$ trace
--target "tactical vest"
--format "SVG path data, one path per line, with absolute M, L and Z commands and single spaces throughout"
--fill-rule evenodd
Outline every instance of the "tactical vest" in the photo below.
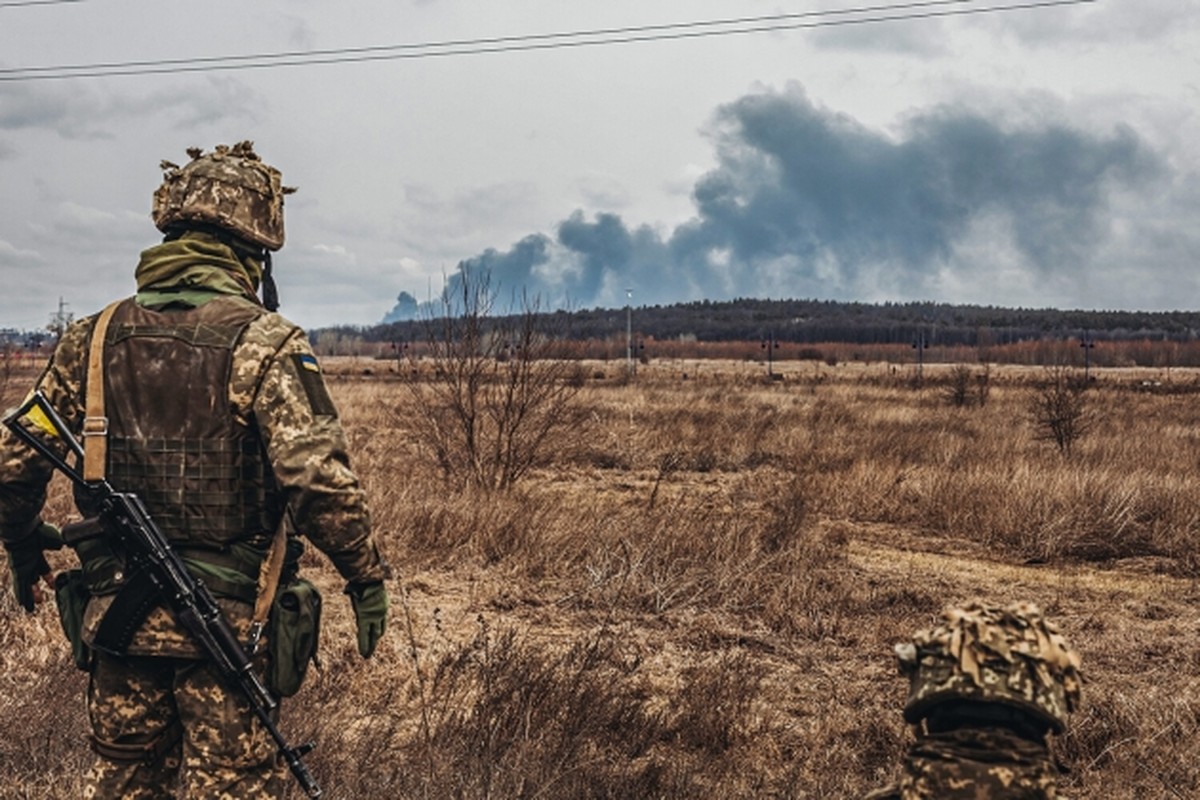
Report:
M 238 418 L 229 398 L 234 349 L 247 328 L 264 310 L 237 297 L 215 299 L 196 308 L 154 311 L 127 299 L 115 311 L 105 337 L 104 386 L 108 421 L 107 478 L 116 489 L 138 494 L 167 538 L 182 549 L 225 549 L 234 541 L 267 540 L 279 521 L 282 505 L 256 426 Z

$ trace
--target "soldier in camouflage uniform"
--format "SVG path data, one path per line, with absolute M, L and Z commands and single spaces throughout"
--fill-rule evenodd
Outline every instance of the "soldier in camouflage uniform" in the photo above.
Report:
M 1081 680 L 1079 656 L 1035 605 L 1022 603 L 1003 608 L 978 605 L 948 609 L 940 626 L 918 632 L 913 641 L 895 647 L 901 672 L 911 681 L 904 717 L 915 726 L 916 740 L 905 757 L 903 776 L 897 785 L 870 793 L 867 800 L 1054 800 L 1057 796 L 1057 772 L 1048 747 L 1048 735 L 1063 733 L 1069 713 L 1079 706 Z
M 191 162 L 181 168 L 163 161 L 164 182 L 155 194 L 152 219 L 165 235 L 163 243 L 144 251 L 136 271 L 137 294 L 115 306 L 104 340 L 102 368 L 107 421 L 85 420 L 89 354 L 98 314 L 68 328 L 36 385 L 76 433 L 106 437 L 105 477 L 119 490 L 138 494 L 191 571 L 215 594 L 231 625 L 246 640 L 265 558 L 286 510 L 299 532 L 329 557 L 347 584 L 357 621 L 359 652 L 369 658 L 384 630 L 388 602 L 383 580 L 388 572 L 375 543 L 362 490 L 348 463 L 343 430 L 304 332 L 277 313 L 269 256 L 284 240 L 280 173 L 260 160 L 249 141 L 207 153 L 190 149 Z M 170 614 L 161 605 L 152 610 L 121 652 L 83 651 L 90 674 L 87 702 L 97 760 L 89 776 L 89 798 L 252 798 L 281 796 L 287 778 L 268 736 L 240 696 L 226 689 Z M 61 545 L 56 529 L 40 520 L 51 465 L 4 430 L 0 440 L 0 536 L 8 552 L 18 601 L 31 612 L 49 572 L 43 551 Z M 121 558 L 101 535 L 76 546 L 88 594 L 80 639 L 95 646 L 97 632 L 126 579 Z M 294 565 L 300 542 L 293 534 L 288 543 Z

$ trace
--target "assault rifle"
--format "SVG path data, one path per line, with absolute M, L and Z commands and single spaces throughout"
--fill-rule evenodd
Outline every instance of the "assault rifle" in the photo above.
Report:
M 46 458 L 81 490 L 96 510 L 104 533 L 114 538 L 124 552 L 129 581 L 147 581 L 154 587 L 156 596 L 188 632 L 224 681 L 246 698 L 253 712 L 274 740 L 277 749 L 308 797 L 319 798 L 323 793 L 301 759 L 316 746 L 310 742 L 294 748 L 287 743 L 269 714 L 279 705 L 252 667 L 249 657 L 206 586 L 190 573 L 151 517 L 142 501 L 135 494 L 116 491 L 106 480 L 86 481 L 81 471 L 68 464 L 65 453 L 60 453 L 20 422 L 24 419 L 44 435 L 57 439 L 82 463 L 83 449 L 45 396 L 39 390 L 2 422 L 21 440 Z

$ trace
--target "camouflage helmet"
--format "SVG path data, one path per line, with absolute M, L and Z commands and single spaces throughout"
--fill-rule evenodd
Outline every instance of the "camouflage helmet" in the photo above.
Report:
M 213 152 L 205 154 L 200 148 L 188 148 L 187 153 L 192 160 L 183 167 L 163 160 L 164 181 L 154 194 L 152 218 L 159 230 L 166 232 L 172 224 L 194 222 L 216 225 L 248 241 L 273 251 L 281 248 L 284 242 L 283 196 L 296 190 L 281 185 L 280 171 L 265 164 L 255 152 L 251 141 L 243 141 L 232 146 L 218 145 Z
M 1079 655 L 1068 644 L 1053 624 L 1045 620 L 1036 604 L 1020 603 L 1001 608 L 975 604 L 945 610 L 941 626 L 918 632 L 912 641 L 895 646 L 901 672 L 911 680 L 908 698 L 904 711 L 905 720 L 914 724 L 922 720 L 933 706 L 950 699 L 1001 703 L 1023 711 L 1047 724 L 1056 734 L 1064 732 L 1068 715 L 1079 706 L 1082 680 Z

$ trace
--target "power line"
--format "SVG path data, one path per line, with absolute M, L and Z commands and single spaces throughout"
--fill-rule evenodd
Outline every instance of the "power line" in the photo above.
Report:
M 377 52 L 455 48 L 545 40 L 571 39 L 668 30 L 732 25 L 874 12 L 973 3 L 979 0 L 924 0 L 904 3 L 812 12 L 791 13 L 701 21 L 594 29 L 548 33 L 437 41 L 433 42 L 293 51 L 226 56 L 199 57 L 54 66 L 0 69 L 0 74 L 13 73 L 33 73 L 66 70 L 84 70 L 113 69 L 210 63 L 304 58 Z
M 949 17 L 1078 5 L 1098 0 L 1044 0 L 976 8 L 912 11 L 973 2 L 977 0 L 927 0 L 919 2 L 836 10 L 692 22 L 449 41 L 245 55 L 0 69 L 0 82 L 136 75 L 171 74 L 394 60 L 560 49 L 578 47 L 702 38 L 720 36 Z M 827 17 L 902 10 L 907 10 L 902 14 L 833 19 Z
M 115 69 L 283 59 L 288 58 L 309 58 L 382 52 L 473 47 L 488 45 L 562 39 L 572 39 L 706 27 L 723 26 L 864 13 L 973 3 L 979 0 L 921 0 L 914 2 L 822 11 L 793 13 L 699 21 L 568 31 L 540 34 L 529 34 L 400 44 L 223 56 L 199 57 L 54 66 L 0 69 L 0 74 L 13 73 L 27 74 L 65 70 L 86 70 Z
M 85 0 L 12 0 L 8 2 L 0 2 L 0 8 L 5 7 L 13 7 L 60 4 L 85 2 Z

